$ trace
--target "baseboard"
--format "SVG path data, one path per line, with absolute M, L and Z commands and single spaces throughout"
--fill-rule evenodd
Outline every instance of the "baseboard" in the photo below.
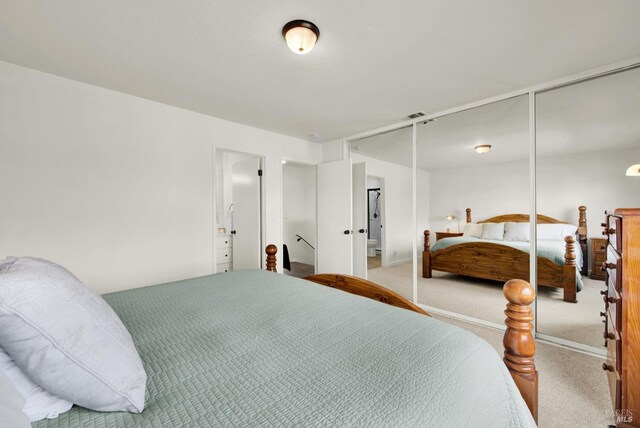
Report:
M 386 264 L 384 267 L 387 267 L 402 264 L 410 262 L 414 259 L 410 258 L 406 258 L 408 259 L 403 259 L 394 261 Z

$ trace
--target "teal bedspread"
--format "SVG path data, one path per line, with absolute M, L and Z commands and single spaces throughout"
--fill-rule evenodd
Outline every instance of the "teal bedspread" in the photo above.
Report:
M 469 332 L 422 315 L 295 278 L 254 270 L 220 274 L 104 295 L 131 333 L 148 375 L 146 407 L 142 414 L 96 412 L 76 407 L 56 419 L 37 422 L 34 427 L 199 427 L 218 426 L 239 427 L 270 426 L 292 427 L 315 426 L 340 427 L 350 426 L 510 427 L 531 427 L 535 424 L 497 352 L 483 340 Z
M 508 246 L 518 249 L 527 253 L 530 253 L 530 242 L 495 240 L 482 239 L 475 237 L 464 236 L 439 239 L 431 248 L 432 252 L 447 248 L 457 244 L 477 242 L 491 243 Z M 558 265 L 564 265 L 565 243 L 563 240 L 537 240 L 537 256 L 549 259 L 554 263 Z M 575 244 L 577 279 L 577 291 L 582 290 L 583 286 L 582 278 L 580 272 L 580 267 L 582 266 L 583 256 L 580 245 Z

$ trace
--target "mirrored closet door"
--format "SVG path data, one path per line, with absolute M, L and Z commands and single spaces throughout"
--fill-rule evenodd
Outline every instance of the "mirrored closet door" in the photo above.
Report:
M 420 124 L 417 130 L 417 185 L 418 233 L 421 239 L 418 273 L 418 302 L 431 307 L 503 325 L 505 301 L 502 292 L 503 282 L 514 277 L 529 280 L 530 247 L 528 215 L 530 211 L 529 136 L 528 94 L 437 118 Z
M 536 182 L 538 215 L 543 217 L 537 230 L 538 253 L 547 257 L 538 261 L 538 285 L 537 328 L 539 333 L 603 350 L 604 317 L 600 314 L 604 309 L 603 297 L 599 292 L 605 288 L 604 274 L 600 269 L 605 259 L 604 238 L 600 224 L 605 220 L 604 211 L 625 207 L 636 207 L 640 201 L 640 184 L 636 178 L 625 175 L 631 165 L 640 163 L 640 69 L 633 69 L 536 94 Z
M 352 162 L 354 247 L 353 252 L 354 274 L 368 279 L 384 286 L 411 300 L 413 299 L 413 183 L 412 152 L 413 142 L 412 127 L 407 127 L 356 141 L 350 143 L 350 157 Z

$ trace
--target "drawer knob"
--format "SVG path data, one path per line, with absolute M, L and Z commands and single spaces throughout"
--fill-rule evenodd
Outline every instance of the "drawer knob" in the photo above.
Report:
M 612 304 L 617 303 L 617 301 L 619 300 L 614 297 L 608 297 L 607 301 Z
M 603 335 L 604 338 L 607 339 L 611 339 L 611 340 L 615 339 L 615 334 L 611 332 L 607 333 L 608 332 L 604 332 Z
M 616 269 L 617 265 L 613 263 L 609 263 L 605 261 L 602 264 L 601 270 L 604 271 L 607 269 L 611 269 L 612 270 Z
M 603 235 L 611 235 L 615 233 L 615 229 L 611 228 L 605 228 L 604 232 L 603 230 Z
M 604 363 L 602 365 L 602 369 L 606 371 L 612 372 L 614 371 L 614 367 L 611 365 Z

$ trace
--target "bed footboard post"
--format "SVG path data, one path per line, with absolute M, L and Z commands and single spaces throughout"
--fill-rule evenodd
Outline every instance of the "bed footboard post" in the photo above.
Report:
M 470 208 L 466 208 L 466 223 L 471 223 L 472 221 L 471 213 L 471 209 Z
M 430 231 L 425 229 L 424 234 L 424 247 L 422 255 L 422 278 L 432 278 L 432 271 L 430 261 Z
M 265 250 L 267 255 L 266 260 L 266 270 L 272 272 L 277 272 L 276 268 L 277 260 L 276 261 L 277 246 L 272 244 L 269 244 L 266 248 Z
M 577 276 L 576 263 L 575 244 L 576 240 L 574 235 L 565 236 L 566 249 L 565 247 L 565 263 L 563 267 L 563 271 L 562 280 L 564 293 L 563 296 L 563 300 L 569 302 L 577 303 Z
M 538 411 L 538 373 L 536 369 L 534 360 L 535 350 L 535 343 L 532 332 L 533 328 L 532 322 L 534 317 L 529 305 L 535 300 L 535 292 L 532 286 L 524 280 L 512 279 L 505 284 L 503 290 L 504 295 L 508 301 L 505 312 L 506 318 L 506 329 L 503 340 L 504 350 L 504 361 L 533 417 L 537 423 Z
M 588 248 L 587 239 L 587 227 L 586 206 L 582 205 L 583 206 L 579 206 L 579 219 L 578 234 L 578 238 L 581 248 L 583 257 L 582 261 L 581 272 L 584 276 L 588 274 L 588 267 L 587 246 Z

